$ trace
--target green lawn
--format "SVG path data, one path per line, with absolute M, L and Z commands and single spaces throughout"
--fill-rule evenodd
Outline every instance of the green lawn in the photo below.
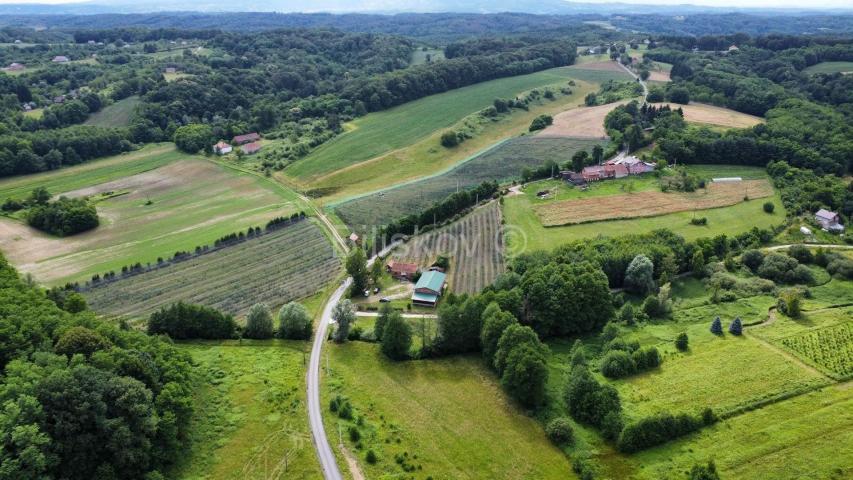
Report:
M 803 70 L 804 72 L 809 74 L 828 73 L 848 73 L 853 72 L 853 62 L 847 61 L 833 61 L 831 62 L 823 62 L 810 66 Z
M 382 356 L 377 345 L 352 342 L 342 345 L 328 345 L 330 374 L 324 376 L 322 394 L 327 432 L 334 438 L 341 427 L 346 448 L 357 461 L 366 478 L 467 479 L 575 479 L 565 455 L 548 441 L 540 425 L 533 419 L 526 416 L 507 400 L 493 374 L 484 367 L 481 358 L 474 356 L 460 356 L 422 361 L 390 362 Z M 360 441 L 349 441 L 348 428 L 359 422 L 341 420 L 328 410 L 329 401 L 336 393 L 350 398 L 356 419 L 361 417 Z M 374 466 L 364 460 L 368 449 L 373 449 L 379 459 Z M 404 472 L 401 463 L 415 469 L 410 473 Z M 339 465 L 347 467 L 339 453 Z
M 87 125 L 91 125 L 105 127 L 120 127 L 129 125 L 131 116 L 135 107 L 141 102 L 139 96 L 131 96 L 106 107 L 89 117 L 85 123 Z
M 166 477 L 176 479 L 276 479 L 280 478 L 321 479 L 322 475 L 314 450 L 308 423 L 305 402 L 305 361 L 310 345 L 306 342 L 282 341 L 224 341 L 183 343 L 178 347 L 192 356 L 198 376 L 194 404 L 195 410 L 189 444 L 189 454 Z
M 314 152 L 286 169 L 286 175 L 303 181 L 377 156 L 414 143 L 433 134 L 437 130 L 449 127 L 467 115 L 491 105 L 495 98 L 508 98 L 526 90 L 566 81 L 577 76 L 576 72 L 564 67 L 525 75 L 494 80 L 419 99 L 385 111 L 373 113 L 355 120 L 347 125 L 348 131 L 319 148 Z
M 696 463 L 704 463 L 713 458 L 723 479 L 751 480 L 795 480 L 812 479 L 835 480 L 849 479 L 853 474 L 853 464 L 849 461 L 853 456 L 853 390 L 848 383 L 829 387 L 759 409 L 721 422 L 698 433 L 628 457 L 607 452 L 598 457 L 610 478 L 629 478 L 635 480 L 682 480 L 687 477 L 685 473 Z
M 566 226 L 545 228 L 521 196 L 507 198 L 504 204 L 504 214 L 507 224 L 518 228 L 508 238 L 512 251 L 518 251 L 517 245 L 526 245 L 526 250 L 549 250 L 570 241 L 599 236 L 617 236 L 627 232 L 641 233 L 663 228 L 667 228 L 689 240 L 721 234 L 734 235 L 747 231 L 754 227 L 768 228 L 784 221 L 784 210 L 780 199 L 777 194 L 770 200 L 776 205 L 775 214 L 765 214 L 762 210 L 762 204 L 769 199 L 750 200 L 733 206 L 699 211 L 696 215 L 708 218 L 707 226 L 696 226 L 689 223 L 694 216 L 691 211 L 637 219 L 596 222 Z M 522 232 L 526 240 L 521 239 Z

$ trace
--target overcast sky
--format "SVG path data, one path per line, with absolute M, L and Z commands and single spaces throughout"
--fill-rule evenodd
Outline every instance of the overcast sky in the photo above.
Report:
M 578 0 L 582 3 L 628 3 L 658 5 L 674 5 L 687 4 L 719 7 L 766 8 L 790 8 L 807 9 L 830 8 L 853 8 L 853 0 L 813 0 L 805 2 L 801 0 Z M 0 4 L 14 4 L 31 3 L 50 4 L 73 3 L 90 3 L 100 5 L 108 5 L 116 3 L 110 0 L 89 0 L 85 2 L 78 0 L 0 0 Z M 178 0 L 176 3 L 181 5 L 181 9 L 192 10 L 194 2 L 190 0 Z M 388 5 L 395 4 L 394 0 L 385 0 L 377 3 Z M 312 11 L 309 0 L 308 4 L 297 2 L 306 6 L 305 10 Z M 460 0 L 459 4 L 464 6 L 465 0 Z M 198 3 L 207 3 L 202 0 Z M 399 3 L 406 4 L 405 0 Z M 352 3 L 360 3 L 356 0 Z M 289 11 L 297 11 L 297 8 Z

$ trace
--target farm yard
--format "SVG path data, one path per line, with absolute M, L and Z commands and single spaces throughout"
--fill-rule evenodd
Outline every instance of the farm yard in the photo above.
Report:
M 705 188 L 692 193 L 649 191 L 576 200 L 566 200 L 537 205 L 534 210 L 544 226 L 557 226 L 599 221 L 663 215 L 677 212 L 703 210 L 733 205 L 743 202 L 745 198 L 756 199 L 773 196 L 773 188 L 767 180 L 746 180 L 741 182 L 711 183 Z
M 178 348 L 191 356 L 195 364 L 196 385 L 194 395 L 201 408 L 195 408 L 191 438 L 192 452 L 169 472 L 168 478 L 202 478 L 213 480 L 240 478 L 251 480 L 281 478 L 320 479 L 322 475 L 313 450 L 305 406 L 305 372 L 304 357 L 308 349 L 308 343 L 292 341 L 261 341 L 244 340 L 234 341 L 178 343 Z
M 698 103 L 691 103 L 687 105 L 668 104 L 673 109 L 681 108 L 684 113 L 684 118 L 687 122 L 725 127 L 730 128 L 748 128 L 764 122 L 763 118 L 720 107 Z M 654 106 L 661 107 L 667 104 L 665 103 L 655 103 Z
M 526 415 L 501 392 L 497 381 L 484 365 L 480 356 L 466 356 L 402 362 L 391 362 L 381 354 L 377 345 L 360 342 L 350 342 L 342 345 L 328 345 L 330 373 L 323 376 L 321 395 L 326 431 L 332 433 L 342 429 L 346 448 L 351 457 L 357 458 L 365 478 L 380 478 L 405 475 L 405 465 L 417 472 L 417 478 L 431 478 L 576 479 L 566 455 L 550 443 L 536 420 Z M 363 418 L 360 425 L 354 420 L 342 419 L 328 409 L 331 400 L 338 395 L 346 398 L 352 407 L 354 418 Z M 346 433 L 353 427 L 360 432 L 360 439 L 353 443 Z M 378 459 L 372 464 L 364 460 L 370 449 Z M 339 454 L 339 464 L 346 470 L 344 457 Z
M 380 190 L 391 186 L 436 174 L 466 161 L 505 139 L 527 134 L 531 121 L 541 114 L 554 115 L 580 105 L 585 95 L 595 89 L 595 84 L 577 81 L 571 87 L 565 79 L 563 82 L 545 85 L 553 92 L 553 98 L 549 99 L 540 94 L 537 98 L 530 98 L 526 109 L 513 108 L 507 113 L 492 117 L 481 115 L 479 110 L 463 117 L 448 127 L 457 132 L 464 132 L 465 141 L 451 149 L 441 146 L 441 136 L 446 130 L 436 129 L 427 133 L 424 137 L 402 147 L 323 175 L 311 180 L 307 187 L 310 194 L 326 204 L 332 204 L 363 194 Z M 516 91 L 515 96 L 526 97 L 531 91 Z M 293 182 L 285 173 L 282 179 L 285 183 Z M 570 88 L 571 94 L 560 92 L 565 87 Z
M 340 261 L 322 230 L 310 219 L 247 241 L 183 261 L 173 265 L 145 272 L 94 287 L 84 293 L 92 309 L 104 314 L 142 318 L 162 307 L 178 301 L 183 301 L 210 306 L 235 315 L 244 314 L 253 304 L 263 302 L 273 307 L 308 296 L 323 288 L 341 272 Z
M 505 270 L 503 242 L 500 208 L 496 201 L 476 209 L 461 219 L 442 228 L 415 237 L 395 251 L 393 257 L 401 261 L 415 263 L 424 268 L 432 264 L 439 255 L 447 255 L 450 259 L 450 268 L 448 272 L 449 289 L 455 293 L 476 293 L 492 283 L 497 276 Z
M 348 201 L 334 206 L 334 211 L 346 225 L 359 231 L 367 226 L 381 225 L 388 221 L 412 213 L 443 199 L 455 191 L 473 187 L 485 181 L 508 181 L 519 178 L 524 168 L 536 168 L 550 160 L 562 163 L 567 162 L 576 151 L 591 150 L 594 145 L 600 144 L 600 140 L 567 138 L 541 138 L 537 136 L 524 136 L 505 141 L 442 174 L 395 187 Z
M 86 120 L 85 124 L 90 125 L 104 127 L 120 127 L 129 125 L 132 114 L 135 108 L 140 102 L 139 96 L 132 96 L 127 98 L 120 100 L 106 107 L 92 115 Z

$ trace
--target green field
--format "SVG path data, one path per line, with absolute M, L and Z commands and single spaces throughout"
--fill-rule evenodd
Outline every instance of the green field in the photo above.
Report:
M 340 271 L 340 260 L 320 227 L 311 220 L 304 220 L 294 225 L 287 226 L 266 235 L 161 268 L 102 284 L 84 292 L 90 307 L 100 313 L 142 318 L 161 307 L 180 301 L 206 305 L 237 316 L 245 313 L 253 304 L 263 302 L 274 308 L 290 301 L 309 296 L 325 287 Z
M 305 356 L 309 348 L 308 343 L 288 341 L 243 341 L 182 343 L 179 348 L 192 356 L 198 378 L 195 393 L 194 412 L 189 443 L 191 453 L 166 474 L 167 478 L 218 480 L 234 479 L 261 480 L 288 478 L 321 479 L 322 475 L 313 449 L 305 404 Z
M 809 74 L 828 73 L 849 73 L 853 72 L 853 62 L 845 61 L 834 61 L 832 62 L 823 62 L 810 66 L 802 71 Z
M 412 144 L 440 129 L 449 127 L 468 115 L 492 104 L 494 99 L 514 97 L 519 93 L 530 89 L 567 81 L 571 78 L 579 78 L 577 71 L 564 67 L 531 74 L 489 81 L 416 100 L 385 111 L 373 113 L 355 120 L 347 126 L 348 131 L 319 148 L 310 155 L 287 168 L 285 173 L 301 182 Z
M 626 193 L 631 187 L 636 191 L 655 189 L 654 181 L 641 178 L 627 178 L 616 180 L 606 180 L 592 186 L 585 192 L 564 185 L 556 186 L 558 182 L 532 183 L 523 189 L 524 194 L 505 198 L 503 211 L 506 223 L 514 229 L 508 237 L 508 244 L 512 252 L 527 250 L 548 250 L 567 242 L 599 235 L 614 236 L 627 232 L 640 233 L 662 228 L 667 228 L 689 240 L 721 234 L 736 235 L 754 227 L 765 228 L 778 225 L 784 221 L 785 211 L 778 193 L 770 198 L 753 199 L 732 206 L 689 212 L 682 212 L 635 219 L 600 221 L 566 226 L 544 227 L 532 207 L 544 202 Z M 759 169 L 745 167 L 709 166 L 690 166 L 689 169 L 707 177 L 740 176 L 746 178 L 766 178 L 766 174 Z M 537 199 L 535 194 L 540 190 L 555 188 L 556 195 L 544 201 Z M 763 213 L 762 206 L 767 200 L 775 204 L 775 212 L 771 214 Z M 695 217 L 707 217 L 708 223 L 704 226 L 691 225 L 690 220 Z
M 775 296 L 753 296 L 718 304 L 711 303 L 708 285 L 695 277 L 674 281 L 673 290 L 674 309 L 672 318 L 651 321 L 630 326 L 620 325 L 621 336 L 628 341 L 636 340 L 643 346 L 656 346 L 662 354 L 662 364 L 654 369 L 618 380 L 598 379 L 615 386 L 619 392 L 626 419 L 630 422 L 660 412 L 695 414 L 710 406 L 723 420 L 692 435 L 631 455 L 618 454 L 589 427 L 575 425 L 578 441 L 570 454 L 591 457 L 598 465 L 603 478 L 628 478 L 636 480 L 681 480 L 693 464 L 715 460 L 723 478 L 754 479 L 770 478 L 788 480 L 807 478 L 844 479 L 851 467 L 833 456 L 833 445 L 848 445 L 851 438 L 853 394 L 848 384 L 837 383 L 781 346 L 777 340 L 799 333 L 817 331 L 850 324 L 850 311 L 837 309 L 815 311 L 796 321 L 767 312 L 776 302 Z M 543 414 L 545 418 L 565 414 L 559 397 L 568 368 L 572 339 L 551 341 L 549 390 L 552 402 Z M 725 329 L 736 315 L 747 324 L 758 323 L 762 325 L 747 328 L 741 337 L 728 334 L 718 337 L 708 331 L 714 316 L 720 316 Z M 597 336 L 582 338 L 587 358 L 593 370 L 597 372 L 602 340 Z M 690 348 L 680 353 L 672 343 L 680 332 L 688 333 Z M 798 455 L 790 455 L 791 449 L 797 449 Z M 814 458 L 811 464 L 803 459 Z M 748 277 L 743 271 L 737 276 Z
M 84 124 L 105 127 L 120 127 L 129 125 L 132 114 L 135 108 L 140 102 L 139 96 L 132 96 L 114 103 L 91 115 Z
M 47 172 L 0 179 L 0 199 L 12 198 L 23 199 L 36 187 L 45 187 L 54 195 L 134 175 L 158 168 L 174 161 L 192 157 L 177 150 L 173 144 L 168 144 L 153 144 L 136 151 L 90 161 L 82 164 Z
M 853 477 L 853 468 L 849 460 L 853 455 L 853 387 L 849 383 L 831 386 L 728 419 L 698 433 L 628 457 L 610 453 L 600 457 L 606 473 L 612 478 L 630 478 L 636 480 L 683 480 L 693 464 L 704 463 L 713 458 L 723 479 L 751 480 L 795 480 L 810 479 L 841 480 Z
M 410 64 L 411 66 L 418 65 L 425 63 L 429 54 L 431 61 L 436 61 L 445 59 L 444 51 L 441 49 L 430 49 L 424 50 L 419 48 L 413 52 Z
M 140 164 L 94 162 L 72 169 L 16 179 L 10 187 L 26 193 L 36 185 L 45 184 L 55 193 L 63 192 L 70 196 L 94 196 L 101 221 L 99 228 L 63 240 L 38 232 L 12 219 L 0 218 L 0 227 L 4 233 L 0 240 L 0 246 L 11 261 L 21 269 L 34 275 L 40 282 L 51 284 L 87 280 L 91 275 L 119 269 L 128 264 L 155 262 L 158 257 L 165 258 L 180 250 L 192 250 L 197 246 L 209 244 L 221 236 L 254 226 L 264 225 L 270 218 L 291 214 L 303 208 L 294 194 L 271 181 L 251 174 L 237 171 L 197 157 L 164 155 L 152 160 L 139 157 Z M 163 162 L 167 158 L 173 158 L 172 162 L 155 169 L 140 168 L 141 164 Z M 132 169 L 140 169 L 144 172 L 132 176 Z M 70 185 L 81 187 L 68 193 Z
M 351 342 L 343 345 L 328 345 L 330 374 L 324 376 L 321 395 L 327 432 L 333 437 L 341 426 L 346 448 L 357 461 L 366 478 L 503 479 L 571 479 L 575 477 L 565 456 L 548 441 L 538 423 L 525 415 L 506 399 L 495 378 L 484 366 L 480 358 L 462 356 L 421 361 L 390 362 L 382 356 L 377 345 Z M 340 419 L 327 409 L 330 401 L 336 393 L 348 397 L 357 416 L 363 419 L 359 427 L 361 448 L 348 439 L 348 428 L 358 423 Z M 364 460 L 368 449 L 373 449 L 379 459 L 374 466 Z M 345 471 L 347 466 L 334 440 L 332 447 L 338 449 L 339 463 Z M 395 456 L 415 470 L 406 474 Z
M 519 109 L 494 117 L 486 117 L 477 112 L 467 116 L 452 125 L 452 129 L 470 136 L 463 143 L 452 148 L 441 147 L 440 137 L 444 130 L 437 130 L 412 144 L 377 157 L 325 175 L 310 182 L 311 191 L 323 196 L 318 200 L 330 205 L 360 195 L 381 190 L 390 186 L 412 181 L 440 173 L 477 155 L 504 140 L 528 133 L 530 123 L 537 116 L 542 114 L 555 115 L 580 106 L 585 95 L 597 88 L 596 84 L 577 81 L 568 95 L 560 90 L 568 85 L 568 81 L 547 86 L 555 94 L 551 100 L 542 96 L 528 101 L 527 110 Z M 525 97 L 531 92 L 519 92 L 520 97 Z
M 591 150 L 593 146 L 602 142 L 592 139 L 582 139 L 523 136 L 505 141 L 445 173 L 392 188 L 343 203 L 335 207 L 335 213 L 348 225 L 356 229 L 381 224 L 408 214 L 417 212 L 437 201 L 442 200 L 455 191 L 473 187 L 485 181 L 497 180 L 503 182 L 520 178 L 523 168 L 537 168 L 550 160 L 563 163 L 569 160 L 574 153 L 580 150 Z

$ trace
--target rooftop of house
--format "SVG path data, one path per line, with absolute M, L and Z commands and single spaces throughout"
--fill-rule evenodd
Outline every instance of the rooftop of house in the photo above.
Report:
M 832 220 L 836 218 L 837 217 L 837 213 L 823 209 L 819 209 L 815 214 L 816 217 L 822 218 L 828 220 Z
M 416 290 L 424 288 L 434 292 L 440 293 L 445 282 L 446 274 L 436 271 L 429 271 L 422 274 L 415 286 Z
M 418 269 L 418 265 L 413 263 L 399 262 L 392 259 L 387 264 L 388 268 L 395 272 L 411 274 L 415 273 Z

